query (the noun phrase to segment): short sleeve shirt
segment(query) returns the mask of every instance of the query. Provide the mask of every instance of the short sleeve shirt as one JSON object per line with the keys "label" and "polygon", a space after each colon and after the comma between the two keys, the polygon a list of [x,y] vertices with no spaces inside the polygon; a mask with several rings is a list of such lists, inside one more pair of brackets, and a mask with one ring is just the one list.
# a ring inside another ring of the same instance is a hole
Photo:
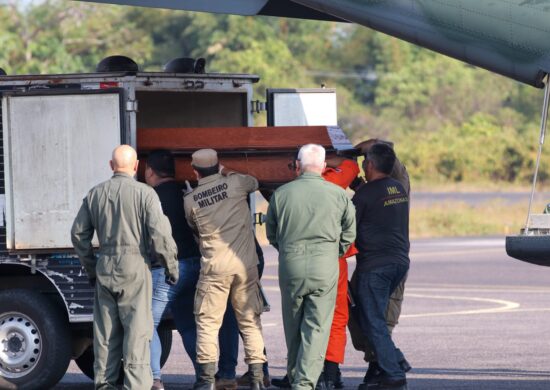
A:
{"label": "short sleeve shirt", "polygon": [[393,263],[408,265],[410,263],[409,256],[409,197],[404,187],[397,180],[387,177],[381,179],[370,181],[360,187],[353,197],[353,202],[356,208],[357,233],[356,246],[359,251],[357,258],[357,268],[366,270]]}

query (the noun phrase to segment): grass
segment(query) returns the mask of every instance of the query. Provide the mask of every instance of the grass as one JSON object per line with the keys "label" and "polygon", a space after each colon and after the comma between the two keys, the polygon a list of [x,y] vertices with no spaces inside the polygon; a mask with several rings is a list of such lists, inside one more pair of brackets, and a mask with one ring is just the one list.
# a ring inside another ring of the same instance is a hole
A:
{"label": "grass", "polygon": [[[524,225],[527,214],[527,205],[523,203],[509,204],[499,200],[487,202],[474,206],[461,202],[448,202],[444,204],[424,205],[411,208],[410,223],[410,238],[445,237],[470,236],[487,236],[517,234]],[[541,213],[545,205],[533,203],[533,212]]]}

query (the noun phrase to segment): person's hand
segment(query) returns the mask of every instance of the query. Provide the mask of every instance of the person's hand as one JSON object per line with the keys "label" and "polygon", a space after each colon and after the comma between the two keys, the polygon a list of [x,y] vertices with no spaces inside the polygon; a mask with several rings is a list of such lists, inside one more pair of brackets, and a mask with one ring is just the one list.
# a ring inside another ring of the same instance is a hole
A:
{"label": "person's hand", "polygon": [[187,194],[193,191],[193,189],[190,184],[188,180],[185,180],[185,189],[183,190],[184,194]]}
{"label": "person's hand", "polygon": [[165,278],[165,281],[168,285],[173,286],[177,284],[178,279],[176,277],[167,275]]}
{"label": "person's hand", "polygon": [[378,139],[370,139],[365,141],[364,141],[356,145],[355,144],[355,148],[360,149],[361,153],[364,154],[368,151],[368,149],[377,142],[378,142]]}
{"label": "person's hand", "polygon": [[362,142],[356,145],[355,144],[355,148],[360,149],[362,154],[364,154],[376,143],[381,143],[385,144],[389,146],[393,149],[394,144],[390,141],[382,140],[376,138],[374,139],[370,139]]}
{"label": "person's hand", "polygon": [[366,182],[364,180],[362,177],[358,176],[357,176],[349,186],[349,188],[355,191],[362,185]]}

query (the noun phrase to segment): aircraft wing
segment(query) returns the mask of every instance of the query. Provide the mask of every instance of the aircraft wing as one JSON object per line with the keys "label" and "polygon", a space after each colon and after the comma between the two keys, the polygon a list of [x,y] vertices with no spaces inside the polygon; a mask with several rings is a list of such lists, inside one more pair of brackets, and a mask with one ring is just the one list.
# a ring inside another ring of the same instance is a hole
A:
{"label": "aircraft wing", "polygon": [[335,16],[325,14],[309,7],[306,7],[289,0],[76,0],[100,3],[105,3],[167,9],[182,10],[250,16],[260,15],[269,16],[289,17],[305,19],[336,21],[345,21]]}
{"label": "aircraft wing", "polygon": [[544,86],[543,79],[550,71],[550,0],[340,0],[94,0],[97,2],[242,15],[263,15],[323,20],[347,21],[357,23],[488,70],[539,88]]}

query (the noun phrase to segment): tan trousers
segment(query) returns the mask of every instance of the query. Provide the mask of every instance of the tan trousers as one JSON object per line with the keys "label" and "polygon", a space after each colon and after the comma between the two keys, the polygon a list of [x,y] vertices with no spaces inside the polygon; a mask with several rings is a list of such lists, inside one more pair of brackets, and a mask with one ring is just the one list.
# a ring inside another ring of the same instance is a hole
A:
{"label": "tan trousers", "polygon": [[258,267],[254,266],[242,274],[228,275],[206,275],[201,272],[195,294],[194,311],[197,327],[197,360],[199,364],[218,362],[218,335],[226,309],[228,298],[231,301],[243,340],[245,355],[245,362],[249,364],[266,362],[260,317],[263,306],[259,289]]}
{"label": "tan trousers", "polygon": [[[394,328],[398,323],[401,312],[406,281],[409,274],[407,274],[390,297],[385,317],[390,336],[391,336]],[[375,353],[364,336],[358,323],[357,320],[353,314],[353,310],[350,310],[350,317],[348,322],[348,326],[353,346],[356,350],[365,352],[364,358],[365,362],[376,361]],[[356,274],[354,271],[350,283],[350,287],[353,292],[356,288]]]}

